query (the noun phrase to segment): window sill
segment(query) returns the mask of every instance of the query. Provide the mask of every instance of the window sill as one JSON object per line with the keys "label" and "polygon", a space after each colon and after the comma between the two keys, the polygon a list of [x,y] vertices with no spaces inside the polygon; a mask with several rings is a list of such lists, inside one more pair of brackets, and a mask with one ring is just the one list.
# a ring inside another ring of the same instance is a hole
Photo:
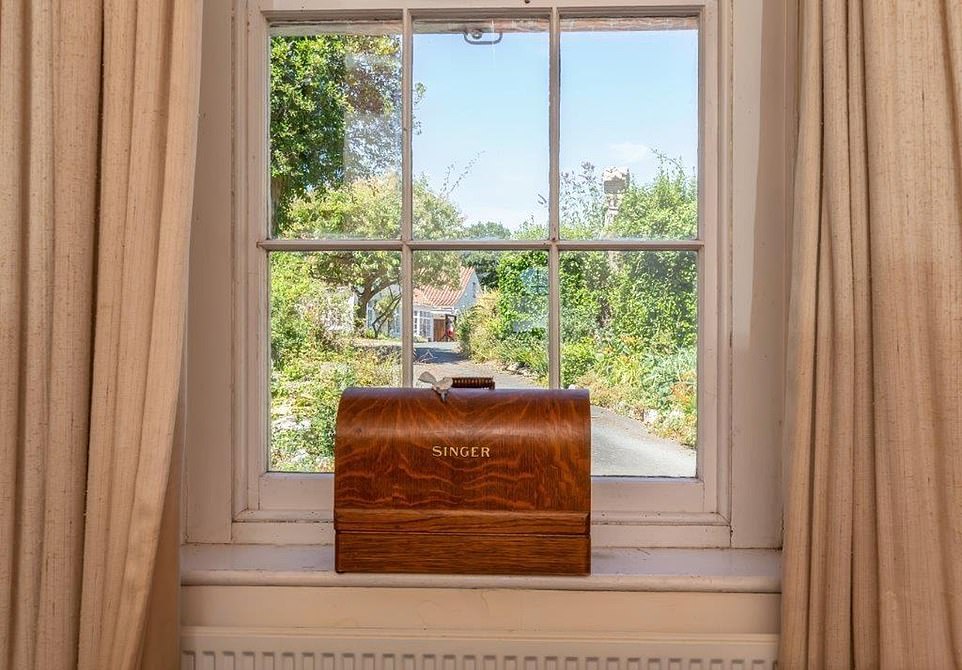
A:
{"label": "window sill", "polygon": [[780,591],[781,551],[765,549],[621,549],[599,548],[592,552],[592,575],[583,577],[473,576],[451,575],[337,574],[333,568],[333,545],[184,545],[182,552],[182,584],[186,586],[295,586],[558,590],[591,591],[776,593]]}

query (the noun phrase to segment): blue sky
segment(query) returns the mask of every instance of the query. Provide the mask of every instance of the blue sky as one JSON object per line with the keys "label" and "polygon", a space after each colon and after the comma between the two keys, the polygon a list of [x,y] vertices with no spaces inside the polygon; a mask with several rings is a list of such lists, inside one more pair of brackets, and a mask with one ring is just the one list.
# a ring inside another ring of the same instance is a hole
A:
{"label": "blue sky", "polygon": [[[420,130],[413,140],[414,174],[425,174],[436,188],[441,186],[450,165],[455,177],[473,163],[451,196],[470,222],[495,220],[513,228],[530,215],[545,222],[546,209],[538,204],[538,195],[548,195],[548,37],[546,33],[507,33],[497,46],[468,45],[461,34],[416,34],[414,48],[414,80],[425,85],[425,94],[414,110]],[[628,167],[635,182],[650,180],[658,163],[651,148],[679,158],[692,170],[697,159],[697,31],[691,30],[667,31],[564,32],[561,38],[561,170],[571,171],[587,160],[601,170],[607,167]]]}

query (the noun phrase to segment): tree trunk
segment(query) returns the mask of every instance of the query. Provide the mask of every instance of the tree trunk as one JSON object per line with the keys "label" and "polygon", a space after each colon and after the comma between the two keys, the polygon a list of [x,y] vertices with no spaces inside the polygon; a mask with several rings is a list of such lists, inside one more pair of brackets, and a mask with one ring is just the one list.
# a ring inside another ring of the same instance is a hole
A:
{"label": "tree trunk", "polygon": [[391,302],[384,311],[377,315],[372,326],[376,337],[380,337],[382,334],[382,329],[386,323],[389,323],[390,319],[394,313],[400,301],[400,292],[397,296],[392,296]]}
{"label": "tree trunk", "polygon": [[359,293],[357,302],[355,306],[355,333],[363,335],[366,329],[367,323],[367,307],[374,294],[371,288],[366,288]]}

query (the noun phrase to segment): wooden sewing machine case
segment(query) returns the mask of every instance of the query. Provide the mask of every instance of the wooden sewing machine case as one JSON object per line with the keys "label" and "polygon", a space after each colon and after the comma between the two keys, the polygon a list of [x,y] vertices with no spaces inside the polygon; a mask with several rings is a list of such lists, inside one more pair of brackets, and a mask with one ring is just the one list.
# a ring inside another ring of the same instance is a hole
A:
{"label": "wooden sewing machine case", "polygon": [[336,536],[335,565],[337,572],[493,574],[586,574],[590,572],[590,408],[587,390],[568,390],[451,388],[444,397],[431,388],[350,388],[343,393],[337,414],[335,444],[334,518]]}

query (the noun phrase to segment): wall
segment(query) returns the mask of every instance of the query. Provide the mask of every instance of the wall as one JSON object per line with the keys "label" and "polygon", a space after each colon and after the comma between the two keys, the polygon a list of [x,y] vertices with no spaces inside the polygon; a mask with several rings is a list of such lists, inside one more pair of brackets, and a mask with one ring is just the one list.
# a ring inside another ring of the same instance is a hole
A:
{"label": "wall", "polygon": [[[281,546],[260,548],[286,557],[284,569],[263,570],[258,559],[214,547],[211,560],[233,576],[218,578],[216,569],[185,571],[182,612],[184,667],[315,668],[381,670],[499,669],[640,670],[650,668],[772,668],[778,631],[777,558],[763,558],[759,570],[745,554],[707,551],[699,555],[668,552],[658,570],[643,562],[628,561],[585,582],[543,582],[477,581],[386,582],[343,579],[300,555],[286,554]],[[738,178],[732,186],[732,217],[753,224],[732,239],[733,287],[747,281],[751,298],[731,307],[754,314],[785,306],[785,283],[759,287],[751,278],[766,272],[783,276],[775,267],[784,262],[787,236],[784,226],[790,182],[784,143],[792,123],[790,71],[761,56],[774,46],[793,43],[793,0],[736,0],[732,30],[735,104],[747,111],[732,122],[732,164]],[[244,27],[232,23],[232,3],[209,0],[205,5],[203,78],[194,228],[195,248],[230,248],[229,227],[211,224],[231,216],[233,185],[230,168],[232,37]],[[230,305],[215,298],[230,293],[230,286],[192,281],[190,299],[199,317],[191,325],[187,350],[210,352],[208,324],[230,323]],[[733,332],[733,356],[753,359],[744,369],[763,370],[781,380],[783,361],[771,337]],[[188,393],[208,396],[208,412],[229,415],[231,401],[204,388],[205,369],[229,367],[230,346],[218,346],[214,356],[194,357]],[[224,437],[206,428],[212,414],[188,417],[195,442],[189,448],[188,466],[194,472],[230,465],[211,461],[219,452],[204,447]],[[758,421],[738,437],[747,441],[779,431],[781,397],[734,397],[734,405],[750,405]],[[221,506],[230,517],[231,493],[220,484],[191,487],[191,507]],[[734,458],[732,471],[778,500],[778,480],[753,481],[750,474],[759,461]],[[773,536],[735,528],[742,546],[771,546]],[[191,533],[208,538],[231,532],[229,527],[205,527],[205,520],[191,521]],[[229,265],[230,258],[194,256],[191,267]],[[782,508],[777,503],[752,513],[770,516],[774,522],[759,527],[777,527]],[[764,579],[736,580],[730,576],[742,567],[747,576],[764,572]],[[217,278],[230,277],[230,270],[213,273]],[[752,323],[751,315],[734,321]],[[777,462],[778,452],[764,455]]]}
{"label": "wall", "polygon": [[653,668],[772,668],[777,650],[778,594],[696,593],[647,593],[465,589],[195,586],[184,588],[183,668],[221,667],[358,668],[385,670],[401,666],[414,670],[495,668],[503,670],[524,666],[524,670],[572,669],[639,670]]}

